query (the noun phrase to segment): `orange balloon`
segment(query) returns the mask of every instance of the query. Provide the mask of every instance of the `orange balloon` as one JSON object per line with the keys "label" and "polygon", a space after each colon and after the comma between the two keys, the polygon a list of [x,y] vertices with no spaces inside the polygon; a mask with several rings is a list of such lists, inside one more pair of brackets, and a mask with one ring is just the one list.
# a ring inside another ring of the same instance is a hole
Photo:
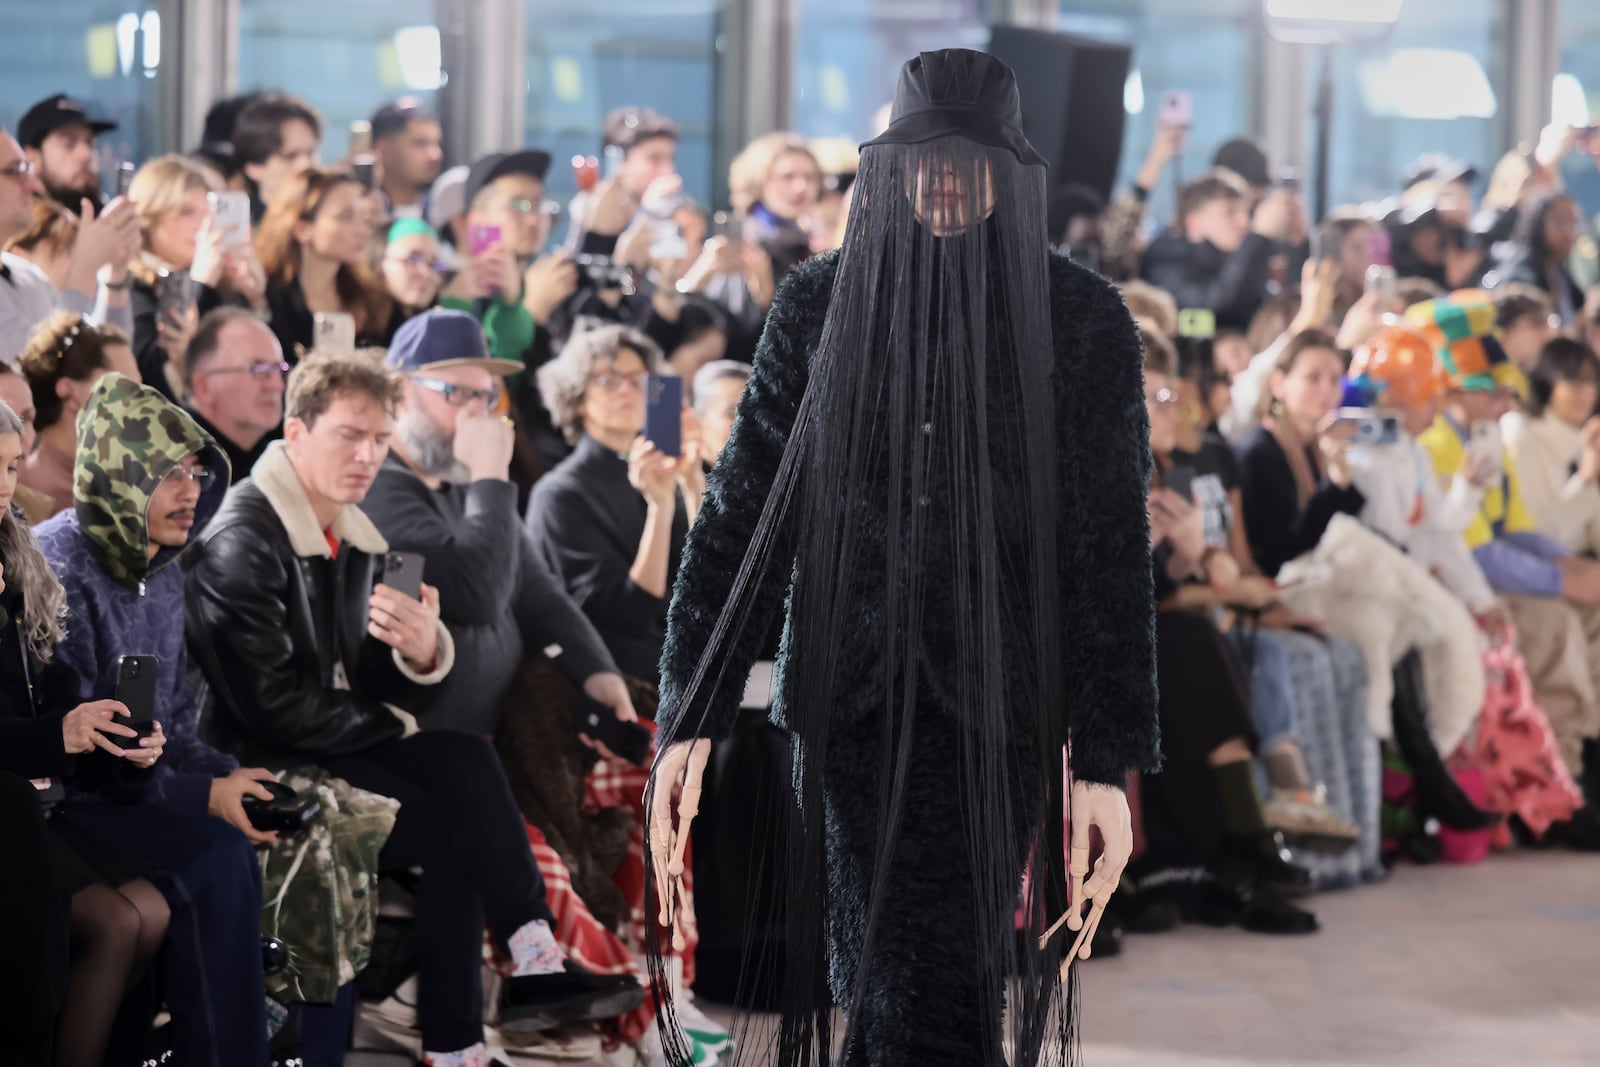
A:
{"label": "orange balloon", "polygon": [[1383,327],[1364,345],[1357,349],[1349,369],[1351,378],[1365,377],[1384,387],[1379,398],[1382,405],[1410,409],[1423,404],[1444,393],[1449,383],[1432,347],[1419,332],[1405,327],[1391,324]]}

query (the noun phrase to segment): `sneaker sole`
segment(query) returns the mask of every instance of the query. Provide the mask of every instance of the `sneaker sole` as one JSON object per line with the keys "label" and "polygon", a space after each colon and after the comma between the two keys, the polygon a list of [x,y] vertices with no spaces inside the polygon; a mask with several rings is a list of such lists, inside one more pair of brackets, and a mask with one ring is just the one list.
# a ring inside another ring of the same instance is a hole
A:
{"label": "sneaker sole", "polygon": [[646,996],[641,988],[611,992],[577,994],[563,1000],[528,1006],[507,1006],[502,1008],[499,1029],[511,1035],[533,1034],[555,1029],[570,1022],[610,1019],[628,1013],[643,1003]]}

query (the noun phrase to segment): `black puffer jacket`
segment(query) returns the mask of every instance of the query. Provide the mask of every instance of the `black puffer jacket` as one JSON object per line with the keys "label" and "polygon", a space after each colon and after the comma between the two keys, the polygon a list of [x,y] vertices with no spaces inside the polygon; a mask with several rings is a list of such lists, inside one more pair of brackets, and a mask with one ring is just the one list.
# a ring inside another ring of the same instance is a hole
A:
{"label": "black puffer jacket", "polygon": [[218,746],[266,764],[360,751],[405,733],[405,719],[386,702],[412,703],[416,685],[442,680],[453,662],[453,645],[442,627],[435,669],[425,678],[403,669],[392,649],[368,636],[368,602],[386,544],[358,508],[346,507],[332,529],[341,544],[334,558],[279,442],[258,462],[251,479],[235,487],[186,560],[186,634],[191,657],[203,674],[212,694],[205,729]]}

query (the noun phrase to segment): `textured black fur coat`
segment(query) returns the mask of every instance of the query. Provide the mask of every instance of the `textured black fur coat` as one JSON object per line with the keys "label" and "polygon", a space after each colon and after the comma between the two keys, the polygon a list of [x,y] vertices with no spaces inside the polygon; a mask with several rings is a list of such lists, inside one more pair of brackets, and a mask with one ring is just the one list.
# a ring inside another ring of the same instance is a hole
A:
{"label": "textured black fur coat", "polygon": [[[1140,346],[1134,325],[1115,287],[1063,257],[1052,256],[1050,270],[1059,479],[1058,553],[1061,569],[1061,612],[1073,771],[1080,780],[1121,784],[1127,771],[1153,770],[1159,762],[1154,663],[1154,622],[1145,497],[1150,468]],[[790,436],[827,311],[837,264],[837,253],[810,259],[791,273],[776,296],[728,445],[712,473],[700,516],[687,541],[669,613],[662,663],[660,722],[663,741],[728,736],[750,666],[759,654],[784,599],[793,558],[780,531],[773,564],[759,581],[750,614],[710,702],[710,716],[702,727],[698,711],[685,715],[681,700],[729,595],[754,531],[760,508],[729,510],[725,498],[764,499]],[[870,568],[864,568],[859,610],[842,633],[835,715],[848,722],[882,701],[883,620],[868,607],[884,601]],[[923,668],[936,692],[952,665],[939,655],[939,635],[924,635]],[[788,662],[791,634],[785,629],[773,721],[784,726],[785,676],[805,665]],[[935,556],[928,563],[936,575],[946,563]],[[869,519],[861,537],[869,543],[875,533]],[[994,457],[997,469],[1009,463],[1004,455]]]}

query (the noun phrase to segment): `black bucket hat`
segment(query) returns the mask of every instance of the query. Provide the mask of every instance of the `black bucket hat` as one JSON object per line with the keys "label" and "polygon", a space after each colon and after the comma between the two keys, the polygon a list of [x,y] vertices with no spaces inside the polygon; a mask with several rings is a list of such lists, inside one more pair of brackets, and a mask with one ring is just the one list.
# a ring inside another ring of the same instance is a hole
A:
{"label": "black bucket hat", "polygon": [[880,136],[861,145],[916,144],[953,134],[1010,152],[1024,165],[1045,166],[1045,160],[1035,151],[1023,133],[1019,91],[1013,71],[996,56],[968,49],[948,49],[920,53],[902,66],[888,128]]}

